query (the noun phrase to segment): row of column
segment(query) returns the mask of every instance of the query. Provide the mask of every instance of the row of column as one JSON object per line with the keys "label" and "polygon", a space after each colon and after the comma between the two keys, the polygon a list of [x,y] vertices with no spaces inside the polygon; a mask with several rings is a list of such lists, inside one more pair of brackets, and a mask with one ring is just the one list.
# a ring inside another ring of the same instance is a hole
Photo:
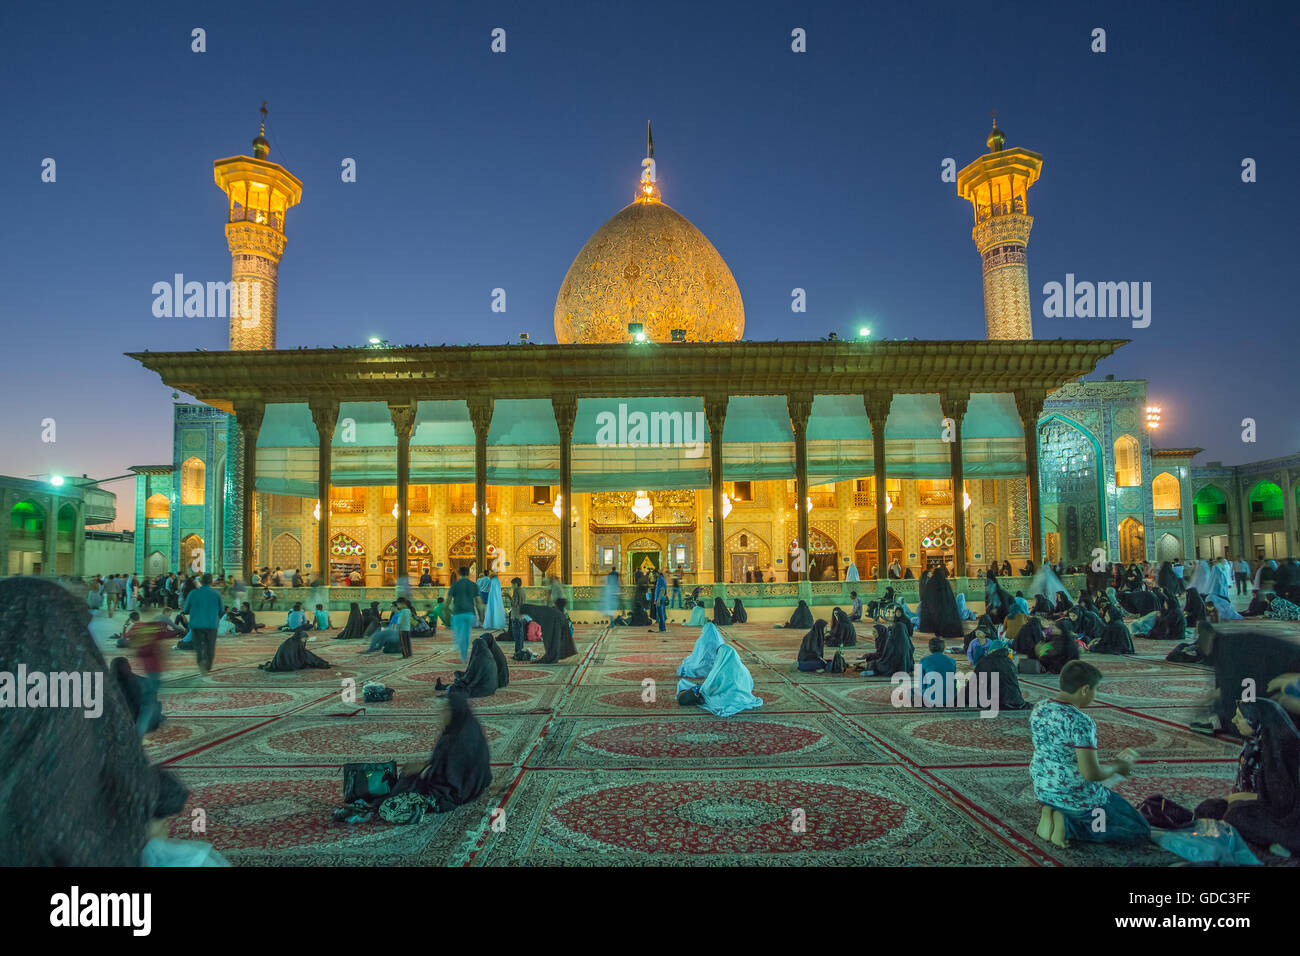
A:
{"label": "row of column", "polygon": [[[876,489],[877,573],[882,579],[888,576],[888,551],[885,428],[894,394],[883,392],[863,395],[872,438]],[[263,402],[236,403],[235,411],[243,446],[243,574],[247,581],[254,571],[253,518],[255,504],[256,446],[265,407]],[[963,463],[961,429],[971,394],[947,390],[939,394],[942,414],[953,422],[950,449],[957,577],[967,577]],[[331,445],[338,418],[337,402],[312,402],[309,407],[318,433],[318,484],[321,503],[318,526],[317,571],[328,584],[330,524]],[[710,463],[713,561],[715,580],[724,572],[723,483],[722,440],[728,402],[726,394],[704,395],[705,416],[710,432]],[[416,416],[415,403],[388,403],[397,439],[397,577],[407,575],[409,452]],[[1041,564],[1041,518],[1039,502],[1037,424],[1045,398],[1035,392],[1017,392],[1014,397],[1023,426],[1028,483],[1032,562]],[[492,399],[472,398],[467,402],[475,437],[476,560],[478,568],[486,568],[487,516],[487,444],[494,404]],[[809,495],[807,433],[813,400],[811,393],[787,395],[787,406],[795,441],[796,503],[799,542],[806,550],[809,539],[809,522],[804,500]],[[577,407],[576,397],[554,397],[552,403],[559,434],[560,464],[560,504],[566,515],[572,507],[572,439]],[[572,584],[572,522],[560,519],[560,559],[562,584]]]}

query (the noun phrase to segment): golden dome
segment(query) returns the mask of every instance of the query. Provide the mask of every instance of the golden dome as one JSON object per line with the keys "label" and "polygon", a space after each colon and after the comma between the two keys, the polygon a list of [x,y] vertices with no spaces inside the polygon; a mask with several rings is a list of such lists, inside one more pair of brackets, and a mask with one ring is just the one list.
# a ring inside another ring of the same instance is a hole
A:
{"label": "golden dome", "polygon": [[706,237],[683,216],[657,199],[652,183],[641,197],[617,213],[586,242],[569,269],[558,294],[554,312],[555,337],[560,344],[630,342],[629,323],[641,323],[646,337],[653,342],[670,342],[672,330],[682,330],[686,341],[736,341],[744,331],[744,311],[739,289],[725,261]]}

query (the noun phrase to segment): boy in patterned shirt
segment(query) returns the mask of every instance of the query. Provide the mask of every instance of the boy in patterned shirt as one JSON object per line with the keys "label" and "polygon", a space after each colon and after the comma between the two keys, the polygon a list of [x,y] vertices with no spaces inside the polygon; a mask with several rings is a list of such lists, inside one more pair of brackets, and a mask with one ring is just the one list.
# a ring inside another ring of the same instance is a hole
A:
{"label": "boy in patterned shirt", "polygon": [[1149,841],[1149,825],[1131,804],[1099,782],[1115,774],[1128,777],[1133,770],[1129,761],[1121,758],[1111,765],[1098,764],[1096,725],[1082,710],[1092,703],[1102,675],[1096,667],[1079,659],[1066,664],[1059,677],[1060,694],[1037,703],[1030,715],[1030,728],[1034,749],[1030,770],[1036,796],[1042,805],[1037,835],[1061,848],[1068,847],[1068,839],[1134,845]]}

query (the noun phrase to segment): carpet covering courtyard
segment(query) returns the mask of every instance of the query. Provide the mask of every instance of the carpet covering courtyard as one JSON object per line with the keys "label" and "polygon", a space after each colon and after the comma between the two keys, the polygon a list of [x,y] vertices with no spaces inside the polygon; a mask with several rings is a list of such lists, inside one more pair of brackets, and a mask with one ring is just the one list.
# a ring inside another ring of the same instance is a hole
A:
{"label": "carpet covering courtyard", "polygon": [[[721,628],[753,675],[763,707],[726,720],[676,703],[675,672],[700,630],[672,624],[664,635],[636,628],[577,625],[578,655],[556,666],[511,662],[511,684],[491,697],[472,701],[492,749],[493,784],[477,802],[412,826],[335,824],[330,814],[341,802],[341,766],[346,762],[427,759],[445,719],[446,703],[434,695],[435,678],[449,680],[459,660],[446,632],[414,640],[415,656],[361,655],[362,641],[332,641],[328,631],[309,644],[333,669],[267,674],[256,666],[271,657],[283,634],[222,638],[209,682],[197,681],[191,654],[171,651],[162,696],[167,722],[145,740],[149,757],[173,769],[193,792],[172,836],[209,840],[235,865],[410,865],[433,866],[604,865],[1171,865],[1178,859],[1158,849],[1083,846],[1060,850],[1034,836],[1038,815],[1027,767],[1032,754],[1026,710],[983,719],[973,710],[899,709],[891,704],[888,680],[797,672],[793,663],[802,632],[749,623]],[[1140,753],[1136,774],[1116,789],[1132,802],[1158,792],[1187,807],[1230,790],[1240,744],[1194,733],[1187,727],[1214,681],[1208,668],[1164,662],[1170,644],[1138,639],[1135,657],[1090,656],[1106,676],[1092,714],[1104,755],[1132,746]],[[1031,703],[1055,692],[1055,676],[1022,676],[1022,690]],[[366,680],[380,680],[397,691],[390,703],[364,704],[359,689]],[[358,703],[344,703],[341,689],[345,678],[355,679]],[[916,633],[917,658],[926,654],[926,635]],[[190,820],[198,818],[207,831],[190,834]]]}

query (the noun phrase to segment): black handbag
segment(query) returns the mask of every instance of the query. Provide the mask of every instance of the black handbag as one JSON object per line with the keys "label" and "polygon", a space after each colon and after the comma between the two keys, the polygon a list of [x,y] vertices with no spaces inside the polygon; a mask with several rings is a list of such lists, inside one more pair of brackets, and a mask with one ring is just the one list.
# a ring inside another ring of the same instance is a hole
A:
{"label": "black handbag", "polygon": [[367,801],[390,794],[398,778],[396,761],[383,763],[348,763],[343,766],[343,803],[353,803],[359,801]]}

